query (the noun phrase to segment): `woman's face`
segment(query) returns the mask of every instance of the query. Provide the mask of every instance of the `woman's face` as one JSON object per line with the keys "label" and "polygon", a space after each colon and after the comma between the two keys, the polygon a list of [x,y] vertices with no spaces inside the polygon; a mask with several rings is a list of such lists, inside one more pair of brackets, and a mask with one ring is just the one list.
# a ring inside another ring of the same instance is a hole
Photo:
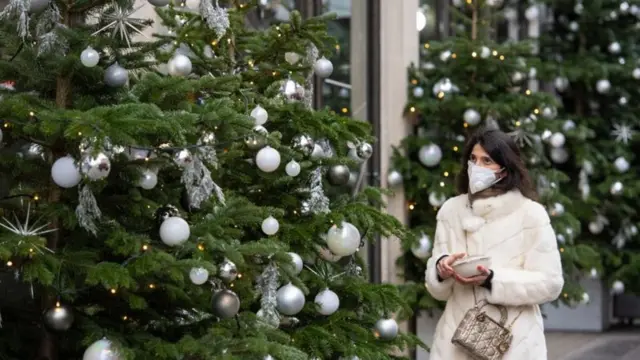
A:
{"label": "woman's face", "polygon": [[501,166],[493,160],[480,144],[476,144],[473,148],[469,160],[475,165],[490,169],[496,172],[501,169]]}

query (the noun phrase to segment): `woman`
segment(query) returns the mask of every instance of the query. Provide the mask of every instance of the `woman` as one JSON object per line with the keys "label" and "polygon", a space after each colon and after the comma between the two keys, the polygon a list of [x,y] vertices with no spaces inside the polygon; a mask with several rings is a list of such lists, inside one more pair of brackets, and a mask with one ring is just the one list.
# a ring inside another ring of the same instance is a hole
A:
{"label": "woman", "polygon": [[[438,323],[430,356],[430,360],[463,360],[472,359],[462,348],[451,342],[454,333],[467,311],[473,307],[476,301],[485,300],[490,304],[504,305],[507,309],[508,319],[505,326],[513,323],[511,330],[513,339],[502,360],[547,360],[547,353],[539,305],[558,298],[564,284],[562,268],[555,235],[545,208],[535,201],[536,194],[515,142],[505,133],[492,129],[480,131],[470,138],[463,155],[463,169],[458,175],[457,190],[460,195],[446,201],[437,214],[437,224],[432,257],[427,261],[426,286],[433,298],[446,302],[446,308]],[[491,268],[478,267],[479,275],[466,278],[455,273],[452,264],[468,255],[486,255],[491,257]],[[501,319],[498,310],[492,305],[483,308],[492,319]]]}

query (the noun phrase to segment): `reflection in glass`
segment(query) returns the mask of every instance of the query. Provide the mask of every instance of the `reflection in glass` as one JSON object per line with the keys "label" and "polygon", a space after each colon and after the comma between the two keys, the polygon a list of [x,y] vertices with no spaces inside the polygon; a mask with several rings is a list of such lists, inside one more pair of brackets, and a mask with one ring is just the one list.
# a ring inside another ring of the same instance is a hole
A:
{"label": "reflection in glass", "polygon": [[337,43],[333,54],[326,57],[333,62],[334,67],[334,71],[330,78],[324,80],[323,89],[323,106],[328,107],[334,111],[346,115],[351,115],[350,105],[351,97],[350,74],[351,74],[350,57],[351,14],[351,0],[323,0],[323,13],[332,13],[337,16],[335,20],[331,21],[328,25],[329,34],[336,38]]}
{"label": "reflection in glass", "polygon": [[436,39],[438,34],[438,20],[436,6],[437,0],[421,0],[419,8],[416,15],[416,26],[419,33],[420,42],[423,43],[430,40]]}

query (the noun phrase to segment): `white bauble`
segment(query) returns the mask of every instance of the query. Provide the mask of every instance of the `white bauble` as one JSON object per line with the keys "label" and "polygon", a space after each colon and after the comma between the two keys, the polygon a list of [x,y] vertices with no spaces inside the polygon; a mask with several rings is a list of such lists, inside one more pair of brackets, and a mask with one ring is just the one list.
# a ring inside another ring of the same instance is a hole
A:
{"label": "white bauble", "polygon": [[387,183],[389,187],[393,187],[398,186],[403,183],[403,178],[401,174],[397,171],[393,170],[388,174],[387,179]]}
{"label": "white bauble", "polygon": [[142,173],[141,176],[138,181],[138,186],[146,190],[151,190],[157,185],[158,181],[157,173],[149,169],[145,169]]}
{"label": "white bauble", "polygon": [[417,98],[419,98],[423,97],[424,93],[424,89],[423,88],[418,86],[413,89],[413,96]]}
{"label": "white bauble", "polygon": [[104,79],[105,84],[111,87],[119,87],[123,86],[127,83],[129,78],[128,75],[128,71],[121,66],[116,62],[105,70]]}
{"label": "white bauble", "polygon": [[344,256],[351,255],[357,251],[360,245],[361,239],[359,230],[355,226],[350,223],[343,221],[339,227],[335,225],[331,227],[327,234],[327,246],[332,253],[339,256]]}
{"label": "white bauble", "polygon": [[570,83],[569,82],[568,78],[564,77],[565,76],[562,76],[555,78],[554,83],[555,88],[560,92],[564,92],[568,88]]}
{"label": "white bauble", "polygon": [[590,298],[588,294],[588,293],[584,292],[586,293],[583,293],[581,300],[581,304],[588,304],[590,302]]}
{"label": "white bauble", "polygon": [[82,360],[122,360],[124,359],[110,341],[106,339],[101,339],[91,344],[84,352]]}
{"label": "white bauble", "polygon": [[623,157],[619,157],[615,159],[614,164],[615,167],[618,172],[623,173],[628,171],[630,166],[629,162]]}
{"label": "white bauble", "polygon": [[297,53],[293,52],[286,52],[284,55],[285,61],[291,65],[295,65],[301,58],[301,55]]}
{"label": "white bauble", "polygon": [[595,268],[591,268],[590,273],[590,278],[593,279],[597,279],[599,278],[599,274],[597,269]]}
{"label": "white bauble", "polygon": [[574,121],[572,120],[566,120],[563,124],[562,129],[567,132],[575,129],[576,125]]}
{"label": "white bauble", "polygon": [[168,5],[171,1],[172,0],[148,0],[148,2],[154,6],[159,7],[163,7]]}
{"label": "white bauble", "polygon": [[632,75],[634,79],[639,80],[640,80],[640,68],[636,68],[632,71]]}
{"label": "white bauble", "polygon": [[428,258],[430,254],[432,244],[430,239],[427,235],[423,233],[420,238],[417,245],[412,246],[411,251],[415,257],[423,260]]}
{"label": "white bauble", "polygon": [[90,68],[94,67],[99,63],[100,57],[98,52],[92,48],[91,47],[87,47],[86,49],[82,51],[81,56],[81,63],[86,67]]}
{"label": "white bauble", "polygon": [[561,147],[557,148],[552,148],[550,152],[550,155],[551,159],[554,163],[561,164],[565,163],[569,158],[569,154],[565,148]]}
{"label": "white bauble", "polygon": [[327,155],[321,145],[320,145],[316,143],[314,146],[314,148],[310,156],[313,159],[321,159],[327,157]]}
{"label": "white bauble", "polygon": [[251,117],[253,117],[255,121],[255,125],[263,125],[267,122],[268,118],[268,114],[266,110],[259,105],[257,105],[250,113]]}
{"label": "white bauble", "polygon": [[290,283],[283,286],[278,290],[276,294],[276,298],[277,308],[280,313],[291,316],[296,314],[302,310],[304,306],[305,302],[305,296],[303,292],[297,287]]}
{"label": "white bauble", "polygon": [[566,139],[564,134],[559,132],[556,132],[550,137],[549,142],[552,147],[558,148],[564,146]]}
{"label": "white bauble", "polygon": [[477,110],[473,109],[468,109],[464,112],[463,117],[463,121],[472,126],[474,126],[480,123],[481,119],[481,115],[480,114]]}
{"label": "white bauble", "polygon": [[619,54],[621,50],[621,46],[619,42],[613,41],[615,42],[610,43],[608,47],[608,51],[613,54]]}
{"label": "white bauble", "polygon": [[275,149],[271,147],[267,146],[259,151],[256,155],[256,163],[258,167],[261,171],[270,173],[278,169],[280,165],[281,159],[280,153]]}
{"label": "white bauble", "polygon": [[333,70],[333,65],[331,61],[327,59],[323,56],[323,57],[317,60],[314,65],[314,71],[316,75],[322,78],[326,78],[328,77],[332,74]]}
{"label": "white bauble", "polygon": [[328,289],[324,289],[316,295],[314,301],[317,306],[318,312],[322,315],[330,315],[334,313],[338,310],[340,302],[338,295],[334,292]]}
{"label": "white bauble", "polygon": [[304,265],[302,258],[298,255],[299,254],[292,252],[287,253],[289,254],[294,265],[295,269],[295,274],[297,275],[301,273],[303,269]]}
{"label": "white bauble", "polygon": [[196,285],[201,285],[205,283],[207,281],[209,277],[209,273],[207,269],[200,267],[195,267],[190,270],[189,277],[192,283]]}
{"label": "white bauble", "polygon": [[439,193],[433,192],[429,194],[428,200],[430,204],[431,205],[435,207],[439,207],[443,205],[447,199],[446,195],[443,194],[443,193]]}
{"label": "white bauble", "polygon": [[538,19],[540,14],[539,7],[536,5],[532,5],[525,10],[525,15],[526,19],[530,21],[534,21]]}
{"label": "white bauble", "polygon": [[398,325],[395,319],[388,318],[390,319],[381,319],[376,322],[374,329],[374,333],[376,337],[385,340],[392,340],[397,337],[398,331]]}
{"label": "white bauble", "polygon": [[419,154],[418,154],[420,162],[424,165],[428,167],[433,167],[437,166],[440,162],[442,158],[442,151],[438,145],[435,144],[423,145],[419,150]]}
{"label": "white bauble", "polygon": [[597,93],[604,94],[609,92],[611,88],[611,84],[609,80],[605,79],[601,79],[597,81],[596,86]]}
{"label": "white bauble", "polygon": [[603,230],[605,225],[600,222],[595,221],[591,221],[588,225],[588,227],[589,231],[593,234],[600,234]]}
{"label": "white bauble", "polygon": [[621,294],[624,292],[625,288],[625,286],[623,282],[619,280],[617,280],[613,282],[612,287],[612,292],[615,294]]}
{"label": "white bauble", "polygon": [[186,55],[177,53],[171,58],[168,63],[168,71],[171,76],[181,77],[182,76],[188,76],[192,71],[192,63],[190,59]]}
{"label": "white bauble", "polygon": [[55,183],[59,186],[63,188],[70,188],[74,187],[79,184],[82,178],[80,171],[74,160],[71,156],[66,156],[56,160],[53,165],[51,171],[52,178]]}
{"label": "white bauble", "polygon": [[294,160],[292,160],[285,166],[285,171],[289,176],[294,177],[298,176],[300,174],[301,170],[300,164]]}
{"label": "white bauble", "polygon": [[615,181],[617,182],[612,183],[610,189],[610,193],[613,195],[617,196],[621,195],[624,189],[624,185],[619,181]]}
{"label": "white bauble", "polygon": [[279,228],[279,224],[278,220],[271,216],[267,217],[269,218],[264,219],[261,225],[261,229],[265,234],[270,236],[275,234],[278,232]]}
{"label": "white bauble", "polygon": [[187,241],[190,235],[190,227],[188,223],[183,219],[179,217],[170,217],[163,221],[160,227],[160,237],[163,243],[169,246],[175,246],[180,245]]}

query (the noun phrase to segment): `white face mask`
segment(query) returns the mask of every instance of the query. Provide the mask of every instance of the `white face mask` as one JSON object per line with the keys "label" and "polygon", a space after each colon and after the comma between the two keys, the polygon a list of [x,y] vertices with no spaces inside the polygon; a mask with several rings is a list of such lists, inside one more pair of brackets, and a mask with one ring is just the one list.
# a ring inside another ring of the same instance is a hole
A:
{"label": "white face mask", "polygon": [[504,170],[502,169],[497,171],[487,168],[476,165],[469,160],[468,164],[469,190],[471,195],[489,188],[498,182],[503,178],[496,175]]}

